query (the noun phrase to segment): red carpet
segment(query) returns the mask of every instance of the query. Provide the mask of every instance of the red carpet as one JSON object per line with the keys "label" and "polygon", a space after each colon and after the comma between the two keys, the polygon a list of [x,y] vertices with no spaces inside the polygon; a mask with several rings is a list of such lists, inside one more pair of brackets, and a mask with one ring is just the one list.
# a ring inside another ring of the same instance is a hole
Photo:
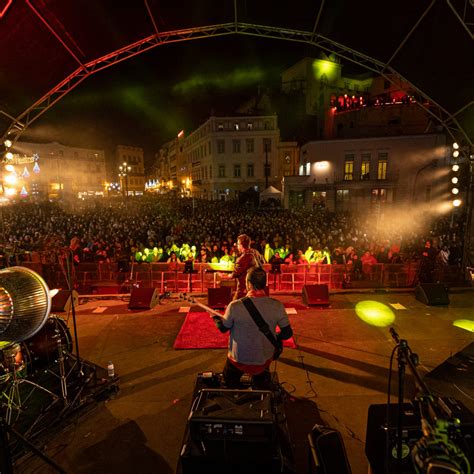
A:
{"label": "red carpet", "polygon": [[[223,334],[216,328],[214,323],[207,312],[189,312],[174,343],[174,349],[181,349],[222,348],[227,348],[228,344],[228,334]],[[284,343],[284,347],[297,348],[292,337]]]}

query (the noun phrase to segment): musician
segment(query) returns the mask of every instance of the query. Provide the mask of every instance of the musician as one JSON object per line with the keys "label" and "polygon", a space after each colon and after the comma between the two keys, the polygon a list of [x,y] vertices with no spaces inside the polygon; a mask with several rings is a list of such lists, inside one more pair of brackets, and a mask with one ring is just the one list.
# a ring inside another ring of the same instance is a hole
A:
{"label": "musician", "polygon": [[[251,374],[254,388],[262,389],[269,388],[270,378],[269,367],[273,359],[275,348],[269,340],[260,330],[245,306],[242,300],[235,300],[228,305],[223,317],[213,316],[217,328],[223,333],[230,331],[229,343],[227,359],[223,372],[224,384],[229,388],[238,388],[240,384],[240,378],[244,373]],[[247,272],[246,281],[247,295],[252,301],[267,324],[279,344],[292,336],[293,332],[283,304],[277,300],[266,296],[265,289],[267,281],[265,272],[263,268],[252,268]],[[280,329],[280,333],[276,333],[277,325]]]}
{"label": "musician", "polygon": [[263,258],[259,252],[250,248],[250,238],[245,234],[240,234],[237,239],[237,247],[240,255],[235,262],[233,271],[230,276],[225,275],[221,275],[222,279],[236,279],[237,283],[236,291],[234,295],[233,299],[236,300],[245,296],[247,292],[246,285],[246,279],[247,273],[251,268],[256,267],[263,266],[264,261]]}

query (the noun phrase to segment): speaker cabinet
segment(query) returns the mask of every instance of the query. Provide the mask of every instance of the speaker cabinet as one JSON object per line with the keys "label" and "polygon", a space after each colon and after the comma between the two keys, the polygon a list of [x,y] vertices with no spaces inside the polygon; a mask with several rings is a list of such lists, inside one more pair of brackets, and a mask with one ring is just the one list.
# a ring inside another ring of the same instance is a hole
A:
{"label": "speaker cabinet", "polygon": [[414,444],[422,437],[421,422],[418,408],[410,403],[402,403],[401,410],[403,431],[402,436],[402,458],[401,462],[397,462],[397,440],[398,404],[393,403],[389,407],[389,418],[387,426],[387,404],[370,405],[368,411],[366,436],[365,453],[371,469],[370,473],[377,474],[414,474],[413,465],[411,461],[411,454]]}
{"label": "speaker cabinet", "polygon": [[208,306],[214,309],[223,309],[231,302],[232,296],[232,288],[228,286],[217,288],[208,288]]}
{"label": "speaker cabinet", "polygon": [[450,302],[447,290],[444,285],[436,283],[419,283],[415,290],[415,295],[416,299],[427,305],[449,305]]}
{"label": "speaker cabinet", "polygon": [[159,295],[158,291],[154,288],[133,288],[131,292],[130,299],[128,307],[130,309],[151,309],[158,304],[159,300]]}
{"label": "speaker cabinet", "polygon": [[[69,312],[71,307],[71,292],[68,290],[60,290],[52,299],[52,303],[51,312],[55,313],[58,312]],[[77,307],[78,305],[78,293],[73,289],[72,295],[74,306]]]}
{"label": "speaker cabinet", "polygon": [[303,301],[307,306],[314,305],[329,305],[329,293],[327,284],[316,284],[312,285],[303,285],[302,295]]}

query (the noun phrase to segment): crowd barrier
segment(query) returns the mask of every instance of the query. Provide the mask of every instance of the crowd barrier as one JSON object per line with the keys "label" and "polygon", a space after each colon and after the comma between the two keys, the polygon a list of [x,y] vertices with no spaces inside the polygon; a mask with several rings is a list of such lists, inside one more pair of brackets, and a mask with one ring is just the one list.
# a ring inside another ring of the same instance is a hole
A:
{"label": "crowd barrier", "polygon": [[[194,264],[194,273],[185,273],[185,263],[179,263],[171,270],[169,263],[144,263],[134,264],[127,272],[119,271],[118,263],[80,263],[71,270],[71,278],[79,292],[85,293],[104,292],[117,292],[128,293],[133,286],[148,288],[156,288],[161,292],[206,292],[208,288],[215,288],[233,283],[225,280],[219,271],[212,270],[208,264]],[[418,282],[419,270],[419,261],[400,264],[385,264],[365,265],[358,271],[354,271],[351,265],[325,264],[293,265],[281,264],[279,273],[272,271],[272,265],[264,265],[268,275],[268,287],[275,292],[301,292],[304,285],[319,284],[327,284],[330,289],[353,288],[407,288],[415,286]],[[65,275],[65,269],[57,265],[34,262],[23,262],[22,264],[41,274],[51,288],[66,288],[69,275]],[[460,268],[456,266],[438,265],[433,272],[433,281],[440,282],[448,286],[462,283],[464,279]]]}

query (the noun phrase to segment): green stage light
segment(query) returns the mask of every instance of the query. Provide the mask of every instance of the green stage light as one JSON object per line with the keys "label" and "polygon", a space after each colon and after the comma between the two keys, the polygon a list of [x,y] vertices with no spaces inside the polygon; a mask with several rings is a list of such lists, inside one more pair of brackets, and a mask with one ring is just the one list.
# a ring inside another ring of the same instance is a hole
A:
{"label": "green stage light", "polygon": [[456,320],[453,322],[453,326],[458,327],[465,330],[470,332],[474,332],[474,321],[465,319],[459,319],[461,320]]}
{"label": "green stage light", "polygon": [[384,304],[376,301],[366,300],[367,301],[362,301],[356,304],[355,310],[358,317],[369,325],[380,327],[386,327],[391,325],[395,321],[395,316],[392,310]]}

